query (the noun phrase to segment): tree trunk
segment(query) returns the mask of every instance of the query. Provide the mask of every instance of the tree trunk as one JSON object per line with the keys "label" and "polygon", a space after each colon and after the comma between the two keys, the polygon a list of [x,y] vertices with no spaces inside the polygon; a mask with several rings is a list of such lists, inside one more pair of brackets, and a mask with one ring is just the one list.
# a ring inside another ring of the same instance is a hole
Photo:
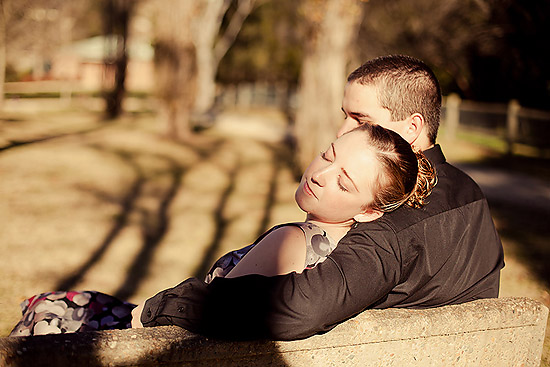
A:
{"label": "tree trunk", "polygon": [[192,25],[194,19],[199,19],[199,3],[194,1],[180,0],[172,0],[169,7],[162,1],[156,1],[157,22],[155,40],[155,65],[157,92],[168,127],[168,136],[175,140],[188,140],[192,135],[192,130],[190,124],[190,117],[196,94],[196,75],[197,71],[196,52],[192,37]]}
{"label": "tree trunk", "polygon": [[216,1],[207,1],[203,6],[201,21],[202,27],[196,27],[195,37],[195,44],[197,52],[197,96],[194,107],[194,111],[197,115],[201,115],[207,112],[214,104],[216,92],[215,81],[217,66],[213,51],[215,41],[220,29],[223,17],[230,3],[228,0],[223,1],[220,0]]}
{"label": "tree trunk", "polygon": [[296,114],[295,128],[294,132],[297,140],[297,160],[301,170],[305,169],[314,156],[326,148],[331,141],[335,139],[337,128],[342,120],[341,101],[346,78],[347,64],[351,56],[349,52],[357,31],[361,14],[361,8],[358,0],[308,0],[302,9],[302,13],[309,33],[306,37],[305,56],[303,61],[300,79],[299,104]]}
{"label": "tree trunk", "polygon": [[224,33],[218,37],[225,12],[226,13],[231,2],[230,0],[217,0],[215,1],[203,1],[201,15],[193,28],[193,37],[197,52],[197,96],[194,107],[194,112],[198,115],[206,113],[214,105],[216,94],[216,88],[215,79],[219,63],[234,42],[245,20],[254,8],[256,0],[239,0],[235,12],[234,12]]}
{"label": "tree trunk", "polygon": [[108,53],[106,56],[105,65],[107,77],[107,90],[105,91],[106,109],[106,114],[108,118],[117,118],[122,112],[122,104],[125,91],[125,83],[128,60],[127,49],[127,44],[130,18],[136,2],[135,0],[107,0],[104,9],[104,13],[106,44],[106,49]]}
{"label": "tree trunk", "polygon": [[157,0],[153,6],[156,14],[155,57],[158,93],[168,122],[170,136],[176,139],[186,139],[192,135],[190,120],[192,111],[199,117],[209,111],[214,104],[216,93],[215,78],[218,66],[220,61],[234,41],[245,19],[252,10],[256,0],[239,0],[228,26],[223,34],[219,35],[223,18],[232,0],[172,0],[169,7],[165,1]]}

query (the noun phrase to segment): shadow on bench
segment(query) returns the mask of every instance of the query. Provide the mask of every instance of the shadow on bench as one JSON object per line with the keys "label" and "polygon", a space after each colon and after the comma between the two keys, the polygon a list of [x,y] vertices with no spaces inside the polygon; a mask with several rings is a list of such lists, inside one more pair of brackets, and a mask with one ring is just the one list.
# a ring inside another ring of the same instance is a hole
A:
{"label": "shadow on bench", "polygon": [[0,366],[220,366],[432,366],[539,366],[549,310],[539,302],[526,298],[503,298],[480,300],[464,304],[424,310],[406,310],[402,309],[368,310],[323,335],[318,335],[302,340],[287,342],[259,341],[251,342],[231,342],[205,338],[176,327],[161,327],[45,336],[0,338]]}

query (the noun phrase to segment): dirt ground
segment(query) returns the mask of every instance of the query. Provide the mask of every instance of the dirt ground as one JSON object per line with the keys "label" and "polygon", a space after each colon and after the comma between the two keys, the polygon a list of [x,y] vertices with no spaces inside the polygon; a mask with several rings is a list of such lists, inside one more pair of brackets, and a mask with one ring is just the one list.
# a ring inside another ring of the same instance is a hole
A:
{"label": "dirt ground", "polygon": [[[303,215],[292,200],[296,182],[288,148],[281,142],[287,131],[287,122],[279,110],[227,111],[219,117],[215,126],[198,134],[187,144],[173,142],[163,135],[164,127],[155,115],[147,113],[129,114],[117,121],[105,122],[98,113],[78,111],[27,113],[0,113],[0,246],[2,253],[0,260],[0,335],[7,335],[20,316],[19,303],[33,294],[56,289],[93,289],[112,294],[136,303],[191,276],[202,276],[215,258],[232,249],[249,243],[265,230],[276,223],[303,219]],[[502,274],[501,296],[528,296],[550,306],[547,262],[549,253],[547,220],[550,216],[544,208],[537,212],[539,220],[532,220],[532,211],[496,201],[490,202],[505,248],[506,266]],[[442,136],[443,149],[451,162],[474,164],[487,152],[474,145],[446,141]],[[550,341],[546,337],[542,366],[550,366]]]}

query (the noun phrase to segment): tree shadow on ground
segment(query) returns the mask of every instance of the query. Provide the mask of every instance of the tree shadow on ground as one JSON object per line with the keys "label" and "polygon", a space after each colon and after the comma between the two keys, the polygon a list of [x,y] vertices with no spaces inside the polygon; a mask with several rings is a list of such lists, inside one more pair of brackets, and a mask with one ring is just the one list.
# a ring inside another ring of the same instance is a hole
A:
{"label": "tree shadow on ground", "polygon": [[237,175],[241,166],[240,162],[237,163],[228,173],[229,181],[221,195],[217,206],[213,214],[214,220],[215,231],[205,253],[201,262],[192,274],[195,278],[203,279],[210,268],[216,259],[216,254],[219,249],[221,240],[223,239],[227,227],[230,223],[230,220],[224,217],[224,212],[229,199],[235,188],[236,180]]}
{"label": "tree shadow on ground", "polygon": [[486,158],[475,165],[486,166],[502,169],[508,171],[519,172],[548,181],[550,181],[550,159],[538,157],[531,157],[514,155],[514,156],[503,155]]}
{"label": "tree shadow on ground", "polygon": [[[131,155],[126,152],[118,151],[113,153],[127,165],[131,167],[136,177],[124,196],[120,199],[103,192],[91,187],[83,188],[88,192],[99,198],[104,202],[117,203],[120,207],[120,212],[116,215],[111,227],[98,247],[78,269],[59,281],[55,289],[58,290],[71,290],[85,275],[95,264],[99,262],[111,245],[127,224],[129,216],[133,209],[137,200],[140,195],[146,180],[140,167],[136,164]],[[101,147],[95,147],[104,151]]]}
{"label": "tree shadow on ground", "polygon": [[283,168],[287,168],[294,174],[293,158],[291,152],[291,147],[284,143],[282,144],[275,144],[265,143],[264,146],[271,151],[272,157],[272,170],[268,192],[265,199],[263,214],[256,233],[256,237],[259,237],[269,229],[268,227],[271,220],[272,211],[276,200],[276,196],[278,188],[278,178]]}
{"label": "tree shadow on ground", "polygon": [[130,215],[137,210],[140,215],[141,221],[140,225],[143,243],[142,247],[132,264],[124,281],[114,295],[122,299],[126,299],[134,294],[147,272],[155,248],[160,242],[169,228],[170,218],[168,214],[170,205],[181,185],[184,167],[168,157],[156,156],[169,164],[170,185],[154,199],[158,202],[157,210],[150,211],[136,208],[138,200],[143,196],[144,187],[151,179],[143,170],[137,162],[140,154],[118,150],[111,150],[97,145],[93,147],[103,152],[108,152],[114,155],[132,169],[135,177],[124,196],[120,198],[114,197],[110,194],[93,187],[82,187],[80,188],[104,202],[119,204],[120,210],[114,218],[113,223],[98,247],[78,269],[61,280],[55,289],[60,290],[69,290],[78,284],[95,264],[99,263],[104,255],[128,223]]}
{"label": "tree shadow on ground", "polygon": [[[73,288],[81,281],[94,265],[98,264],[125,227],[129,225],[129,218],[135,212],[140,219],[139,224],[141,231],[142,244],[141,248],[132,262],[124,280],[113,295],[121,299],[128,299],[135,293],[148,272],[155,250],[169,230],[171,221],[169,210],[172,203],[178,192],[182,187],[182,182],[186,169],[190,168],[168,156],[112,149],[99,145],[90,145],[95,149],[115,156],[134,172],[134,180],[129,186],[124,196],[119,198],[93,187],[85,186],[79,187],[84,191],[94,196],[104,203],[116,203],[120,208],[119,212],[115,215],[110,228],[97,248],[80,267],[59,281],[55,290],[69,290]],[[145,196],[145,187],[151,184],[155,185],[155,178],[138,164],[140,156],[146,156],[155,158],[167,164],[168,168],[163,171],[163,176],[169,176],[169,182],[147,199],[153,199],[157,205],[153,205],[154,209],[142,208],[138,207],[138,201]],[[218,141],[198,147],[190,147],[200,158],[192,164],[196,165],[209,158],[215,150],[213,147],[218,145]],[[220,217],[227,198],[222,198],[221,211],[216,215]],[[224,222],[219,228],[223,236]]]}
{"label": "tree shadow on ground", "polygon": [[100,124],[89,128],[74,132],[56,134],[38,137],[33,138],[25,140],[12,140],[7,144],[3,146],[0,146],[0,152],[24,146],[26,146],[58,139],[68,137],[83,135],[100,130],[108,125],[104,124]]}
{"label": "tree shadow on ground", "polygon": [[150,328],[127,330],[93,331],[74,333],[43,335],[39,337],[12,337],[0,339],[3,365],[40,367],[59,366],[161,366],[167,367],[188,366],[255,366],[262,365],[276,367],[288,366],[284,356],[276,342],[263,340],[232,342],[203,337],[178,328],[154,327]]}
{"label": "tree shadow on ground", "polygon": [[[118,197],[92,186],[80,186],[82,190],[94,196],[102,202],[111,204],[115,203],[119,208],[102,240],[98,246],[80,266],[57,283],[56,290],[72,290],[95,265],[99,263],[122,232],[129,224],[130,216],[137,213],[141,235],[141,246],[132,262],[124,279],[113,295],[121,299],[128,299],[135,293],[146,276],[156,249],[170,229],[171,219],[169,213],[170,206],[178,192],[183,189],[182,184],[185,171],[204,161],[209,160],[214,152],[219,151],[222,140],[217,140],[201,145],[184,144],[199,157],[189,167],[171,157],[158,154],[120,150],[97,144],[90,146],[101,152],[112,155],[132,170],[134,178],[123,196]],[[201,261],[191,274],[201,280],[215,261],[222,241],[232,220],[224,215],[228,202],[234,191],[238,175],[242,168],[238,161],[227,173],[228,183],[221,193],[216,207],[213,213],[215,229],[210,242]],[[267,163],[271,165],[270,182],[264,201],[264,206],[257,230],[258,236],[265,232],[271,221],[271,215],[276,199],[278,177],[283,167],[291,167],[292,161],[290,149],[284,144],[265,143],[266,148],[270,150],[272,156]],[[154,180],[149,172],[140,167],[139,159],[146,156],[153,157],[168,166],[163,172],[164,177],[169,176],[169,183],[164,183],[161,190],[152,197],[155,201],[154,209],[141,208],[138,203],[145,194],[146,188]]]}
{"label": "tree shadow on ground", "polygon": [[546,210],[539,208],[530,208],[492,200],[490,203],[491,211],[498,224],[498,230],[501,237],[505,240],[511,241],[514,245],[511,250],[513,254],[521,261],[527,264],[533,273],[546,287],[550,287],[550,226],[548,225],[550,218],[550,207]]}
{"label": "tree shadow on ground", "polygon": [[[125,280],[114,294],[115,297],[125,300],[131,297],[138,289],[141,282],[145,279],[156,249],[170,228],[171,220],[169,213],[170,207],[179,190],[183,189],[182,182],[186,169],[190,169],[193,167],[185,167],[168,157],[158,156],[170,164],[169,174],[171,177],[171,183],[163,196],[156,197],[159,204],[157,211],[140,210],[142,239],[142,246],[140,251],[133,261]],[[219,140],[211,143],[199,146],[193,146],[189,143],[185,145],[191,148],[200,158],[192,164],[197,165],[204,161],[209,159],[219,145]],[[216,221],[221,223],[219,231],[223,234],[226,224],[217,217],[222,218],[223,208],[227,200],[225,192],[220,201],[219,208],[216,212]],[[230,181],[229,195],[234,185],[234,176]],[[203,260],[203,264],[207,264],[211,255],[206,255]],[[214,252],[217,248],[218,240],[214,246]],[[237,166],[235,172],[239,171]]]}
{"label": "tree shadow on ground", "polygon": [[[271,168],[270,180],[267,192],[264,199],[264,205],[256,234],[256,239],[266,232],[271,222],[271,217],[276,198],[278,187],[278,177],[282,170],[285,166],[291,169],[293,161],[289,147],[285,144],[280,144],[264,143],[263,146],[271,152],[270,164]],[[231,221],[224,217],[223,214],[229,198],[235,188],[235,181],[240,168],[240,163],[229,172],[229,182],[221,196],[217,207],[214,213],[215,232],[204,256],[202,261],[193,273],[193,276],[198,278],[203,279],[208,271],[216,260],[216,255],[227,228]],[[249,244],[242,244],[243,247]]]}
{"label": "tree shadow on ground", "polygon": [[171,204],[181,186],[183,171],[182,167],[171,161],[171,183],[163,197],[159,198],[160,202],[157,211],[150,212],[142,210],[141,215],[142,220],[141,224],[143,244],[140,251],[132,263],[125,280],[114,294],[114,296],[120,299],[127,299],[135,293],[139,286],[141,281],[143,281],[153,258],[154,251],[169,229],[171,221],[168,213]]}

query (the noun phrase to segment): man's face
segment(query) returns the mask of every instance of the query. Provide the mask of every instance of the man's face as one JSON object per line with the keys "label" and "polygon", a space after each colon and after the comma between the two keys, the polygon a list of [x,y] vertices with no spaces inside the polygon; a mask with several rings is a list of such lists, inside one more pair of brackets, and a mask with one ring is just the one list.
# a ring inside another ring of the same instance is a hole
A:
{"label": "man's face", "polygon": [[342,109],[345,119],[336,136],[339,137],[345,133],[361,125],[366,123],[379,125],[385,128],[395,131],[405,138],[404,131],[406,124],[402,121],[392,121],[390,111],[382,107],[379,103],[377,93],[377,89],[371,85],[363,85],[356,82],[348,82],[345,87],[344,91],[344,95],[342,103]]}

